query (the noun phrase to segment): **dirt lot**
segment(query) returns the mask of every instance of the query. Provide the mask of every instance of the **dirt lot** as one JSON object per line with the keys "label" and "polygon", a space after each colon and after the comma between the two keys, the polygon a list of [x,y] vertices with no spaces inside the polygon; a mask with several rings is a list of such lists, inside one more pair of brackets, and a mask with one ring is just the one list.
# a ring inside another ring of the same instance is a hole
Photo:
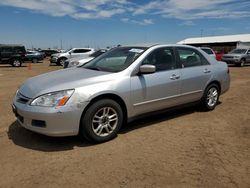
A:
{"label": "dirt lot", "polygon": [[43,63],[33,64],[30,71],[27,67],[17,68],[1,65],[0,70],[0,187],[23,187],[27,188],[40,187],[141,187],[238,187],[246,188],[250,186],[250,66],[242,68],[231,67],[231,90],[220,98],[220,103],[213,112],[202,112],[193,107],[166,113],[138,120],[124,127],[116,139],[100,145],[90,145],[77,137],[57,138],[52,138],[33,133],[20,127],[16,121],[10,107],[12,98],[17,88],[26,79],[32,76],[61,68],[56,66],[49,66],[48,60]]}

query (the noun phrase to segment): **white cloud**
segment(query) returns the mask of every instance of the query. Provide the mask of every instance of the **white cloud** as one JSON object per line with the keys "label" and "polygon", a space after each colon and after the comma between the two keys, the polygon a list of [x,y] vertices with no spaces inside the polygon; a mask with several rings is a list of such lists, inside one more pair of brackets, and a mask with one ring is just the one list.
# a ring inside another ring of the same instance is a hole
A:
{"label": "white cloud", "polygon": [[132,4],[126,0],[69,0],[5,0],[0,2],[0,5],[16,7],[30,10],[36,12],[46,14],[53,16],[65,16],[67,15],[79,19],[85,19],[108,18],[112,16],[126,12],[126,5]]}
{"label": "white cloud", "polygon": [[187,20],[183,22],[179,25],[186,26],[194,26],[196,24],[194,22],[190,20]]}
{"label": "white cloud", "polygon": [[125,23],[135,24],[144,26],[149,25],[155,24],[154,23],[152,19],[150,19],[137,20],[126,18],[122,18],[121,21]]}
{"label": "white cloud", "polygon": [[[213,19],[224,18],[235,18],[250,17],[250,0],[212,0],[208,1],[202,0],[155,0],[143,4],[139,1],[125,0],[2,0],[0,2],[0,6],[11,6],[29,10],[33,12],[41,13],[53,16],[69,16],[76,19],[93,19],[110,18],[119,15],[125,17],[129,17],[129,21],[121,20],[123,22],[131,23],[142,25],[148,25],[153,24],[153,20],[156,16],[160,16],[163,18],[174,18],[185,21],[181,25],[192,25],[191,20],[209,18]],[[148,19],[142,18],[146,16]],[[140,18],[140,22],[138,18]]]}
{"label": "white cloud", "polygon": [[174,18],[182,20],[190,20],[208,18],[235,18],[250,17],[250,10],[249,12],[250,5],[250,1],[244,0],[239,1],[231,0],[215,0],[211,1],[197,0],[156,0],[149,3],[145,5],[137,7],[133,14],[136,15],[159,15],[166,18]]}

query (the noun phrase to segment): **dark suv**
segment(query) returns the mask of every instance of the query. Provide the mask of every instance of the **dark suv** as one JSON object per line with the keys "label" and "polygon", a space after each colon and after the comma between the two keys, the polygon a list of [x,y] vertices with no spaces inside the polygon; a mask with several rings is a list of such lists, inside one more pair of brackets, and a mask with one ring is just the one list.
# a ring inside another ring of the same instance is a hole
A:
{"label": "dark suv", "polygon": [[0,64],[10,64],[15,67],[20,67],[24,61],[26,52],[25,47],[21,45],[6,45],[0,44]]}

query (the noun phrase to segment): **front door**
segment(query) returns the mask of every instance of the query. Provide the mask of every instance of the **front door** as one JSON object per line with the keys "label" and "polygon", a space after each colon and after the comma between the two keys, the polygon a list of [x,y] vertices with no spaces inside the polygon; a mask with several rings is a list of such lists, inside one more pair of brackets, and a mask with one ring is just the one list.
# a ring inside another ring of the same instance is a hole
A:
{"label": "front door", "polygon": [[150,64],[156,66],[156,72],[151,74],[147,74],[137,75],[131,77],[131,100],[133,104],[134,115],[145,113],[169,107],[174,106],[179,103],[177,99],[180,92],[180,69],[177,69],[177,67],[175,59],[174,52],[172,48],[166,47],[168,48],[162,48],[154,50],[151,54],[150,53],[142,63],[142,64]]}

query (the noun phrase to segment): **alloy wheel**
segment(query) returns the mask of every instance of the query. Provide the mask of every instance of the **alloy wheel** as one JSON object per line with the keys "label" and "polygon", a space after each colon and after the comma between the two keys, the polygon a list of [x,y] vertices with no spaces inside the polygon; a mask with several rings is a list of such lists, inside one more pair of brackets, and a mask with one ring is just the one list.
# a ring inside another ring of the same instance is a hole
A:
{"label": "alloy wheel", "polygon": [[210,107],[212,107],[216,105],[218,98],[218,91],[215,87],[211,87],[213,88],[210,88],[207,94],[207,105]]}
{"label": "alloy wheel", "polygon": [[118,122],[118,114],[114,108],[110,107],[104,107],[100,109],[94,114],[92,121],[92,129],[94,133],[98,136],[103,137],[105,137],[109,135],[116,129]]}

